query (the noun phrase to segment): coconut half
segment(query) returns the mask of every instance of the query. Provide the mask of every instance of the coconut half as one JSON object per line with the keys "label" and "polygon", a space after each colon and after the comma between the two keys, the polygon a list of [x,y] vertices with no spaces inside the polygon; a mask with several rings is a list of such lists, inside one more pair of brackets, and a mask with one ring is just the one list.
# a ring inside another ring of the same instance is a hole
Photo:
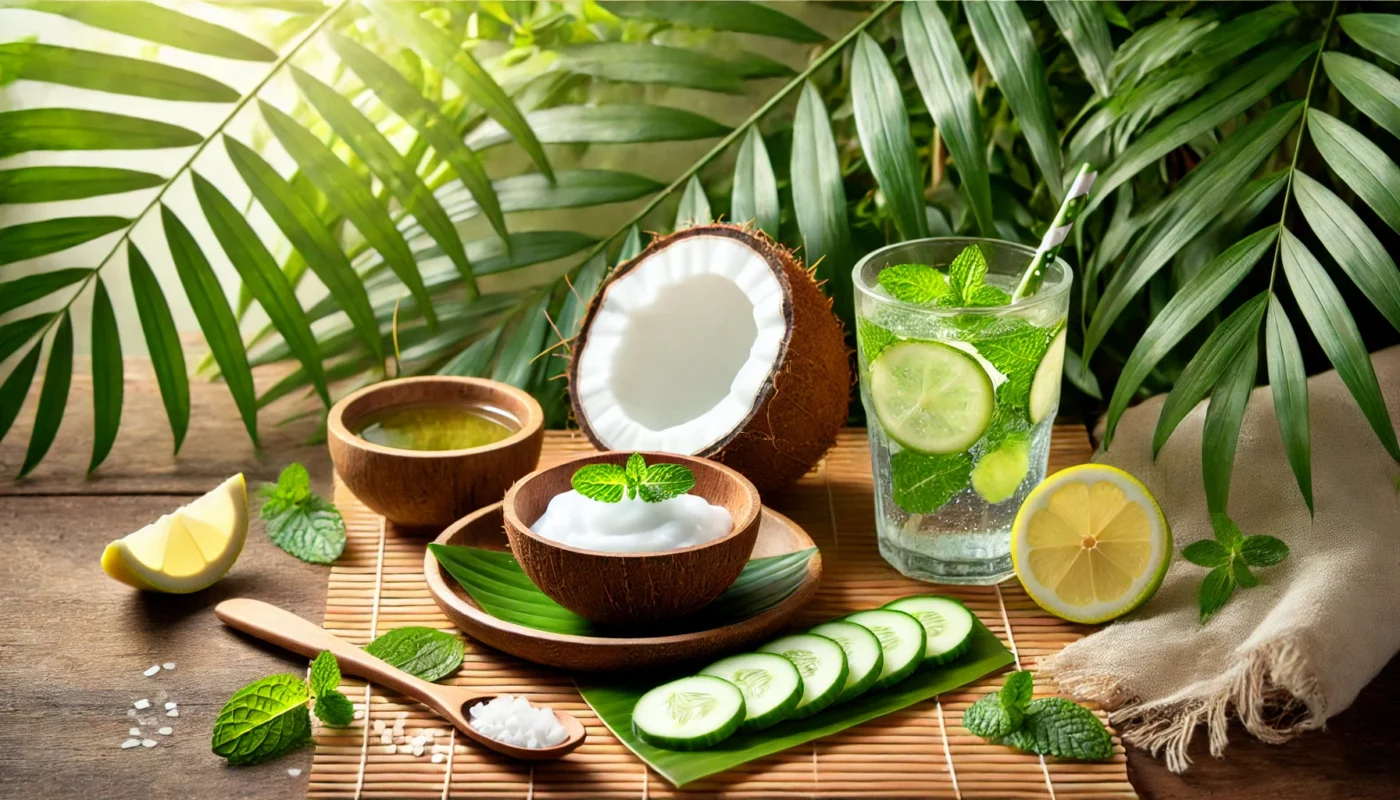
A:
{"label": "coconut half", "polygon": [[573,350],[569,375],[574,413],[583,432],[600,449],[671,452],[712,458],[743,473],[762,491],[785,487],[810,470],[831,446],[846,417],[851,373],[841,326],[820,288],[795,256],[760,233],[731,225],[704,225],[660,238],[610,276],[589,308]]}

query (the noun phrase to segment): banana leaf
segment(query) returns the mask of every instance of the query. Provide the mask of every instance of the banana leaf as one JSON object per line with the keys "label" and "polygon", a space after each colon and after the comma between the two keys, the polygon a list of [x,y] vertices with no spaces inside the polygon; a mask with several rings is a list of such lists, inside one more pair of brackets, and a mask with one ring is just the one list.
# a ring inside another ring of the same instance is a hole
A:
{"label": "banana leaf", "polygon": [[599,681],[593,677],[576,681],[583,698],[616,737],[646,763],[677,787],[840,731],[911,706],[967,684],[1015,662],[1000,640],[978,620],[974,624],[970,651],[947,665],[920,670],[900,683],[833,706],[809,718],[785,721],[761,731],[738,733],[708,749],[691,752],[665,750],[643,743],[634,733],[631,716],[633,708],[644,692],[680,675],[651,676],[629,681]]}
{"label": "banana leaf", "polygon": [[[561,606],[543,593],[528,578],[510,553],[469,547],[431,543],[427,546],[440,563],[458,582],[481,608],[498,619],[554,633],[599,637],[640,635],[635,626],[621,630],[590,621]],[[733,584],[705,609],[657,629],[645,631],[645,635],[661,635],[711,629],[734,623],[761,613],[779,604],[803,583],[814,547],[802,551],[750,560]]]}

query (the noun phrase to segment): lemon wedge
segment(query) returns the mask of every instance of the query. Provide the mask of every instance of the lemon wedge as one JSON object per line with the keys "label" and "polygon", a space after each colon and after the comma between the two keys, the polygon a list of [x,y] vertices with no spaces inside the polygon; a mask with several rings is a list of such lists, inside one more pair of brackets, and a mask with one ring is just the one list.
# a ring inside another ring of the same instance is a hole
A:
{"label": "lemon wedge", "polygon": [[208,587],[224,576],[238,558],[245,543],[248,524],[248,506],[245,480],[241,472],[198,499],[149,525],[109,544],[102,555],[102,568],[109,576],[138,589],[174,593],[191,593]]}
{"label": "lemon wedge", "polygon": [[1155,593],[1167,571],[1173,547],[1169,524],[1154,497],[1143,484],[1125,471],[1106,465],[1088,464],[1066,469],[1045,479],[1031,491],[1018,513],[1012,529],[1011,553],[1015,572],[1032,599],[1044,609],[1069,621],[1100,624],[1137,608]]}

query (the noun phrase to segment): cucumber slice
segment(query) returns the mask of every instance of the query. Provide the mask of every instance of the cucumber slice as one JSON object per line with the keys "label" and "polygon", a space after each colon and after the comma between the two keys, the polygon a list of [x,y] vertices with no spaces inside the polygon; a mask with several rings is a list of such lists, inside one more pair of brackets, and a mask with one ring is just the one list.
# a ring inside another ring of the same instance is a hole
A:
{"label": "cucumber slice", "polygon": [[926,634],[922,625],[911,615],[902,611],[882,608],[851,614],[844,619],[869,629],[879,641],[883,657],[882,672],[871,689],[877,690],[896,684],[914,672],[922,662],[925,648]]}
{"label": "cucumber slice", "polygon": [[640,739],[654,746],[674,750],[699,750],[713,745],[727,738],[740,728],[746,712],[743,694],[736,686],[719,678],[701,675],[682,678],[652,689],[640,698],[633,710],[633,728]]}
{"label": "cucumber slice", "polygon": [[783,656],[770,653],[745,653],[720,660],[702,670],[700,674],[720,678],[738,687],[743,694],[746,712],[742,727],[746,730],[758,730],[772,725],[790,716],[803,697],[803,680],[796,666]]}
{"label": "cucumber slice", "polygon": [[1066,328],[1062,327],[1052,340],[1034,375],[1030,390],[1028,411],[1030,420],[1033,424],[1038,423],[1051,414],[1058,404],[1060,392],[1066,345]]}
{"label": "cucumber slice", "polygon": [[975,491],[989,504],[1001,503],[1013,497],[1029,471],[1030,441],[1022,434],[1017,434],[1006,440],[998,447],[980,458],[970,475],[970,482]]}
{"label": "cucumber slice", "polygon": [[852,622],[836,620],[813,627],[809,632],[835,641],[845,654],[848,669],[844,685],[835,702],[844,703],[866,692],[879,679],[883,665],[883,655],[879,641],[870,630]]}
{"label": "cucumber slice", "polygon": [[927,635],[923,664],[928,666],[945,664],[962,656],[970,647],[974,623],[974,616],[960,601],[948,597],[932,595],[919,595],[900,599],[887,604],[885,608],[905,612],[919,621]]}
{"label": "cucumber slice", "polygon": [[961,452],[972,446],[984,433],[993,415],[995,396],[990,376],[973,356],[945,344],[923,341],[905,341],[887,347],[870,365],[870,393],[877,417],[886,434],[905,448],[928,454],[948,454]]}
{"label": "cucumber slice", "polygon": [[803,692],[800,701],[791,713],[791,718],[804,718],[817,713],[834,703],[844,688],[849,670],[845,653],[838,643],[821,635],[806,633],[782,637],[759,648],[760,652],[777,654],[792,662],[802,677]]}

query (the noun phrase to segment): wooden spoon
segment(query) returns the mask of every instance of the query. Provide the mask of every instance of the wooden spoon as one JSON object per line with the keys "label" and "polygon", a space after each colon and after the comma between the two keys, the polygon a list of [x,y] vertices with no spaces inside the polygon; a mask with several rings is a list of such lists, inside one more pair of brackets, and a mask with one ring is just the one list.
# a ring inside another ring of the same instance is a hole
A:
{"label": "wooden spoon", "polygon": [[247,598],[234,598],[219,603],[215,609],[216,616],[226,624],[260,639],[308,657],[314,657],[322,651],[329,651],[336,657],[341,670],[393,689],[424,703],[450,722],[467,737],[492,750],[521,760],[546,760],[560,758],[577,748],[586,739],[586,732],[580,720],[565,712],[553,710],[569,737],[560,744],[543,748],[518,747],[488,737],[471,726],[468,720],[468,710],[478,702],[489,702],[495,695],[479,694],[469,689],[428,682],[400,670],[303,618],[267,603]]}

